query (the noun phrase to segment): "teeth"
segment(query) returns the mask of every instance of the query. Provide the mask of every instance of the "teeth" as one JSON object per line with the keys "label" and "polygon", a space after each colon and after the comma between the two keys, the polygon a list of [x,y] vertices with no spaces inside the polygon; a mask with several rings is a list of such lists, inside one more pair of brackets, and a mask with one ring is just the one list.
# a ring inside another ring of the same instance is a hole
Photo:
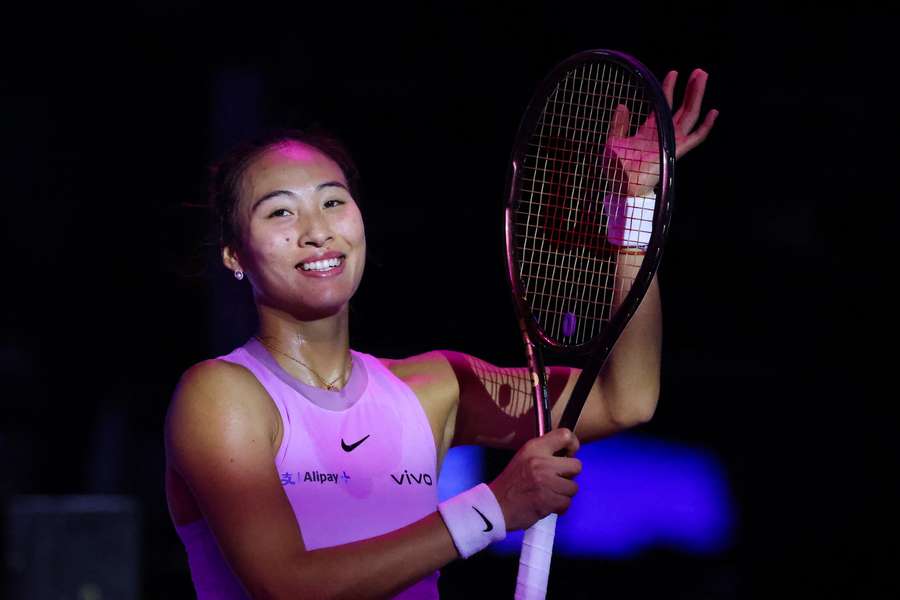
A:
{"label": "teeth", "polygon": [[301,268],[305,271],[322,271],[334,268],[340,265],[343,259],[341,258],[332,258],[328,259],[304,263],[301,264]]}

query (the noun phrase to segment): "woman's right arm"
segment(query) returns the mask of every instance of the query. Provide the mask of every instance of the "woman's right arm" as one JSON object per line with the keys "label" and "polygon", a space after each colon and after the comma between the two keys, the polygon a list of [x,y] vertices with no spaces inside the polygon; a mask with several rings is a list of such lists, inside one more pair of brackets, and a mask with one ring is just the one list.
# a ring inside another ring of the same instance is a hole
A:
{"label": "woman's right arm", "polygon": [[[177,387],[166,421],[166,442],[169,464],[184,479],[214,535],[225,558],[252,598],[301,598],[381,597],[395,594],[459,556],[441,516],[436,512],[403,528],[377,537],[339,546],[307,551],[292,509],[274,466],[272,405],[261,385],[241,367],[221,361],[207,361],[188,370]],[[510,529],[528,526],[532,519],[566,508],[569,500],[565,495],[540,493],[560,475],[545,468],[535,473],[528,467],[543,464],[534,457],[550,457],[559,448],[573,449],[574,436],[559,434],[553,440],[531,445],[526,452],[520,452],[491,486],[499,500]],[[526,493],[506,494],[514,486]],[[515,497],[515,505],[503,498]]]}

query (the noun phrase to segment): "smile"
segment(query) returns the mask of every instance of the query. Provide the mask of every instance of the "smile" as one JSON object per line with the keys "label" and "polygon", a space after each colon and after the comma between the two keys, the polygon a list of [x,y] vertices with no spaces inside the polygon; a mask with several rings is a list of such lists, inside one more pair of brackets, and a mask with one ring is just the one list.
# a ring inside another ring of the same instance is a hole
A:
{"label": "smile", "polygon": [[331,270],[340,266],[343,264],[345,257],[340,255],[339,257],[335,257],[299,263],[296,268],[298,268],[304,271],[323,272]]}

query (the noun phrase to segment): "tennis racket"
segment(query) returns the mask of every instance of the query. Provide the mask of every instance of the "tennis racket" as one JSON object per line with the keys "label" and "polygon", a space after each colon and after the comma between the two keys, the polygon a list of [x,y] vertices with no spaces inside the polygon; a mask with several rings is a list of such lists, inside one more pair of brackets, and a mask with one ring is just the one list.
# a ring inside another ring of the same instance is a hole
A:
{"label": "tennis racket", "polygon": [[[640,62],[622,53],[606,50],[591,50],[574,55],[554,68],[535,93],[520,125],[513,150],[505,211],[505,231],[509,279],[532,378],[537,431],[541,436],[552,428],[542,346],[562,355],[588,355],[559,425],[574,430],[586,398],[616,340],[640,304],[660,261],[671,212],[675,149],[671,112],[660,84]],[[532,600],[545,597],[557,515],[550,514],[525,532],[515,598]]]}

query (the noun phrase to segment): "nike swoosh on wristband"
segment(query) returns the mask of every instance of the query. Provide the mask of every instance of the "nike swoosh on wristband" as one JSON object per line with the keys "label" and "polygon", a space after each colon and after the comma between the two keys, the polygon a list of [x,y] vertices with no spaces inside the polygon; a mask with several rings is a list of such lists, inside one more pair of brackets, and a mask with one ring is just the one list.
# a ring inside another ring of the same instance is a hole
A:
{"label": "nike swoosh on wristband", "polygon": [[484,520],[486,527],[482,532],[490,532],[493,528],[493,524],[487,519],[483,513],[473,506],[472,508],[476,511],[479,515]]}
{"label": "nike swoosh on wristband", "polygon": [[349,445],[345,443],[343,439],[341,439],[341,445],[342,449],[346,452],[351,452],[357,447],[369,438],[371,434],[369,434],[361,439],[354,443]]}

